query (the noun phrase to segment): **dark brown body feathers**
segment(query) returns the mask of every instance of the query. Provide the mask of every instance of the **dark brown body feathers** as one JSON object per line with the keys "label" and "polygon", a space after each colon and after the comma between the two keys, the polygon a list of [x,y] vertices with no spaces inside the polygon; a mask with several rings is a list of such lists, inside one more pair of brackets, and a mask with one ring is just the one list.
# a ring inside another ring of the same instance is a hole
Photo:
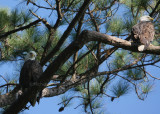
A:
{"label": "dark brown body feathers", "polygon": [[[43,72],[43,70],[40,64],[38,64],[40,63],[34,60],[27,60],[24,64],[21,70],[20,74],[19,83],[21,87],[23,92],[25,92],[26,89],[29,88],[35,84],[37,84],[36,82],[39,78]],[[33,102],[32,99],[30,102],[32,106],[34,106],[36,102],[36,99],[38,103],[40,98],[41,93],[41,91],[38,96],[40,97],[38,99],[36,95],[34,100],[33,98]]]}

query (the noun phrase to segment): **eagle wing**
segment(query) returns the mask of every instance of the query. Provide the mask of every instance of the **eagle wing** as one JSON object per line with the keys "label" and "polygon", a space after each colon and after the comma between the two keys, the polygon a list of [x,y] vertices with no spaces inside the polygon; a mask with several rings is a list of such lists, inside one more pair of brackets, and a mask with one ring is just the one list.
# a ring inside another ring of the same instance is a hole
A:
{"label": "eagle wing", "polygon": [[29,60],[25,62],[21,70],[20,75],[19,84],[21,85],[22,89],[27,88],[28,88],[37,81],[40,76],[43,72],[41,65],[36,61],[32,60]]}
{"label": "eagle wing", "polygon": [[141,22],[137,24],[132,27],[132,37],[133,41],[134,41],[139,44],[142,45],[146,46],[145,47],[145,50],[149,45],[152,40],[153,42],[155,32],[154,28],[154,24],[153,26],[152,22]]}
{"label": "eagle wing", "polygon": [[[19,83],[22,88],[22,91],[25,92],[25,90],[34,85],[35,84],[39,84],[35,82],[39,79],[39,78],[43,72],[43,70],[41,66],[37,61],[33,60],[29,60],[25,62],[21,70],[20,75]],[[33,97],[30,101],[31,105],[34,106],[37,100],[38,104],[39,102],[39,101],[42,95],[42,89],[40,92]]]}

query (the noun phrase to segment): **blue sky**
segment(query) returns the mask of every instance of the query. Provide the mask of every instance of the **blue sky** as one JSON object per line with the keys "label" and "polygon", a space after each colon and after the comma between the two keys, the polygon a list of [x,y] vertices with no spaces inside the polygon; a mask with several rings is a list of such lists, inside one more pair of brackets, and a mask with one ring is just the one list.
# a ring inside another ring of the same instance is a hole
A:
{"label": "blue sky", "polygon": [[[136,92],[132,92],[119,98],[120,99],[115,99],[114,102],[111,102],[109,98],[104,98],[104,104],[103,109],[105,114],[159,114],[160,112],[160,107],[159,109],[160,103],[160,83],[159,81],[155,81],[154,87],[152,91],[153,92],[150,92],[146,100],[144,101],[139,100],[135,93]],[[61,96],[56,96],[58,97],[48,98],[44,98],[41,100],[39,105],[37,105],[29,110],[24,112],[24,114],[48,114],[52,113],[57,114],[69,114],[67,113],[74,114],[83,114],[82,108],[80,107],[77,109],[73,109],[78,105],[74,102],[79,102],[76,100],[73,101],[71,106],[67,108],[62,112],[58,112],[60,106],[57,104],[61,102],[60,97]],[[8,63],[7,64],[1,65],[0,68],[0,75],[2,75],[7,76],[7,75],[11,76],[14,72],[15,69],[13,64]],[[0,0],[0,8],[8,7],[7,8],[11,9],[15,8],[17,4],[20,1],[16,0]],[[151,67],[147,67],[148,71],[154,76],[158,77],[160,73],[160,70]],[[8,68],[8,67],[10,67],[9,71]]]}

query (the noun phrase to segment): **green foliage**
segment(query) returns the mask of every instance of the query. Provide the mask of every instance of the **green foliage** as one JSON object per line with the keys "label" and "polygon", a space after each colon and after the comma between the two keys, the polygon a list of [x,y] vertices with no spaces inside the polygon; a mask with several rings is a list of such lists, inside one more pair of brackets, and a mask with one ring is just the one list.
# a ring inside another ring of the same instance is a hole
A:
{"label": "green foliage", "polygon": [[62,95],[61,99],[62,101],[63,106],[67,107],[67,106],[71,105],[69,103],[71,102],[67,102],[71,99],[68,95]]}
{"label": "green foliage", "polygon": [[130,69],[126,71],[125,75],[129,78],[133,79],[134,80],[139,80],[144,78],[145,76],[144,71],[143,70],[134,68],[135,69]]}
{"label": "green foliage", "polygon": [[[9,18],[8,9],[0,9],[0,30],[2,30],[2,29],[7,27],[9,24]],[[5,29],[1,32],[0,33],[0,34],[4,32],[5,32],[6,29]]]}
{"label": "green foliage", "polygon": [[11,14],[11,18],[10,19],[11,25],[15,27],[18,26],[21,19],[22,18],[19,14],[19,11],[20,10],[16,9],[12,11]]}
{"label": "green foliage", "polygon": [[100,0],[96,1],[98,0],[93,0],[95,7],[93,8],[100,9],[103,7],[106,7],[108,5],[110,0]]}
{"label": "green foliage", "polygon": [[14,57],[18,56],[22,54],[22,52],[27,51],[27,52],[31,50],[40,51],[42,47],[41,48],[42,44],[46,41],[44,41],[45,39],[42,34],[36,34],[41,32],[37,30],[39,29],[37,28],[31,28],[27,30],[26,31],[25,33],[24,31],[22,35],[18,34],[14,34],[16,35],[11,37],[13,38],[8,39],[8,43],[10,47],[9,49],[10,53],[8,56],[11,56],[11,54],[13,58]]}
{"label": "green foliage", "polygon": [[56,74],[63,75],[65,75],[69,68],[71,67],[72,63],[71,61],[67,61],[57,72]]}
{"label": "green foliage", "polygon": [[95,99],[97,100],[93,100],[92,105],[93,110],[94,109],[98,109],[102,107],[102,101],[99,99]]}
{"label": "green foliage", "polygon": [[147,2],[148,3],[152,3],[150,1],[152,0],[120,0],[121,3],[125,3],[125,6],[126,4],[129,8],[130,6],[137,7],[141,7],[141,9],[145,9],[143,8],[148,6]]}
{"label": "green foliage", "polygon": [[[65,0],[61,1],[61,3],[62,7],[68,7],[69,5],[72,1],[73,0]],[[83,3],[83,1],[81,0],[74,0],[72,7],[72,8],[76,6],[74,5],[77,5]]]}
{"label": "green foliage", "polygon": [[128,93],[130,89],[130,87],[129,83],[128,83],[124,81],[121,80],[119,81],[115,84],[112,86],[111,92],[112,92],[114,96],[119,97]]}
{"label": "green foliage", "polygon": [[20,11],[18,10],[20,9],[14,9],[16,10],[12,10],[11,13],[10,18],[10,22],[13,27],[17,27],[21,26],[26,23],[30,21],[32,19],[32,15],[27,11],[22,11],[24,10]]}
{"label": "green foliage", "polygon": [[110,64],[112,69],[120,68],[128,64],[131,64],[129,63],[133,60],[132,59],[130,55],[129,53],[128,55],[128,51],[122,50],[118,51],[115,52],[115,57],[111,62]]}
{"label": "green foliage", "polygon": [[[78,66],[76,70],[78,74],[82,73],[87,70],[91,68],[92,68],[93,64],[94,66],[95,60],[95,59],[93,55],[91,54],[89,54],[83,58],[77,65]],[[80,56],[79,55],[79,57],[80,57]]]}
{"label": "green foliage", "polygon": [[136,52],[132,52],[132,55],[131,55],[134,59],[138,59],[143,55],[141,54]]}
{"label": "green foliage", "polygon": [[100,86],[101,88],[100,83],[98,83],[95,79],[95,81],[91,83],[90,88],[90,93],[93,95],[98,95],[100,92]]}
{"label": "green foliage", "polygon": [[74,91],[79,92],[85,89],[84,88],[82,85],[79,85],[77,86],[73,89]]}
{"label": "green foliage", "polygon": [[137,25],[137,19],[126,18],[124,24],[125,22],[126,31],[130,33],[132,29],[132,28],[136,23]]}
{"label": "green foliage", "polygon": [[123,33],[126,28],[125,29],[125,24],[123,20],[121,19],[123,18],[114,18],[108,23],[106,23],[106,30],[107,32],[111,32],[113,34],[119,35]]}
{"label": "green foliage", "polygon": [[148,83],[142,83],[140,84],[141,88],[143,94],[147,94],[152,90],[153,86],[152,84]]}

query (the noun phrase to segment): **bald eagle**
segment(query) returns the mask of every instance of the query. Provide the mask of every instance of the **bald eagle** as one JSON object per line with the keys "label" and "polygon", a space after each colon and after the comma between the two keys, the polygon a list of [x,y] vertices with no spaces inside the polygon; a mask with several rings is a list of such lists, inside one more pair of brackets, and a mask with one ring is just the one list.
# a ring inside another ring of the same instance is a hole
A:
{"label": "bald eagle", "polygon": [[133,41],[134,42],[138,44],[138,51],[144,51],[149,46],[151,41],[153,41],[155,33],[154,25],[153,25],[151,21],[154,21],[152,20],[154,19],[149,16],[145,15],[145,16],[140,17],[140,22],[132,27],[131,36],[131,37]]}
{"label": "bald eagle", "polygon": [[[36,56],[36,53],[34,51],[30,51],[26,56],[25,58],[25,62],[21,70],[20,74],[19,83],[22,89],[23,94],[28,88],[29,88],[35,84],[37,84],[36,82],[40,76],[43,72],[41,65],[35,60]],[[33,106],[35,105],[36,101],[39,103],[40,97],[41,99],[42,91],[40,91],[34,98],[30,100],[30,104]]]}

